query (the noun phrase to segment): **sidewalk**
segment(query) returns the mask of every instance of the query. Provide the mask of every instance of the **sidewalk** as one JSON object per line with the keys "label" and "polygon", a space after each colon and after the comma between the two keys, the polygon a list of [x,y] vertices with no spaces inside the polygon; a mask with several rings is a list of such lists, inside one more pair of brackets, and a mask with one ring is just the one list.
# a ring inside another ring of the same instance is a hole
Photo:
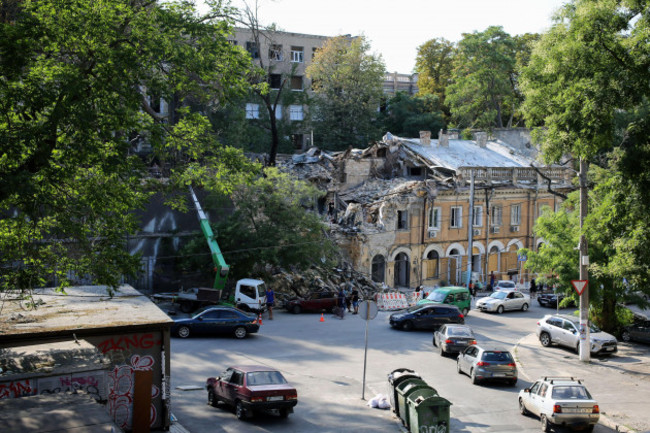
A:
{"label": "sidewalk", "polygon": [[542,376],[571,376],[581,379],[598,402],[601,412],[600,423],[616,431],[646,433],[650,433],[650,413],[648,409],[650,400],[650,347],[642,344],[631,344],[619,342],[618,353],[610,357],[592,357],[589,363],[581,362],[577,354],[567,349],[555,346],[544,349],[534,333],[524,337],[516,344],[514,352],[519,368],[520,379],[533,382]]}

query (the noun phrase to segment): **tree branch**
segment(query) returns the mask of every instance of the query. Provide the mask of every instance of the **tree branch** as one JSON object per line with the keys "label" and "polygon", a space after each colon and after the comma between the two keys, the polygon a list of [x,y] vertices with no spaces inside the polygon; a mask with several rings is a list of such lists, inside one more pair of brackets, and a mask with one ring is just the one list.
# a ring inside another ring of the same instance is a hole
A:
{"label": "tree branch", "polygon": [[540,171],[538,167],[534,166],[535,165],[531,163],[530,165],[537,173],[539,175],[547,182],[547,191],[552,194],[562,198],[562,199],[566,200],[568,199],[567,195],[564,194],[560,192],[553,190],[551,186],[552,184],[552,180],[542,172]]}

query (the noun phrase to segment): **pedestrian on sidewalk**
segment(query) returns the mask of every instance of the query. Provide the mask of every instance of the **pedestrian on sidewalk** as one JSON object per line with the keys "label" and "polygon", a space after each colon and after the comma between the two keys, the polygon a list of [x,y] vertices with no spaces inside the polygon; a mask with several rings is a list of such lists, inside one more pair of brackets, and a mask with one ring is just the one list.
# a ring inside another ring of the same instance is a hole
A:
{"label": "pedestrian on sidewalk", "polygon": [[530,295],[531,299],[535,299],[537,288],[536,282],[534,277],[533,277],[530,282]]}
{"label": "pedestrian on sidewalk", "polygon": [[358,314],[359,304],[359,294],[357,289],[355,288],[352,292],[352,296],[353,314]]}

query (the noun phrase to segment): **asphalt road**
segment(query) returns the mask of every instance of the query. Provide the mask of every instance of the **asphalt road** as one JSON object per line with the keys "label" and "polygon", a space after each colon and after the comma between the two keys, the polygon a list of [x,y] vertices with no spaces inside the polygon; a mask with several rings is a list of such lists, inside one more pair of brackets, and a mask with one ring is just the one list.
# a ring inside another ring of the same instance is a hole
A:
{"label": "asphalt road", "polygon": [[[409,368],[414,370],[443,397],[451,401],[451,432],[539,432],[539,420],[520,415],[517,406],[517,393],[529,383],[521,379],[516,387],[501,385],[472,385],[468,376],[457,374],[454,358],[440,356],[431,343],[432,335],[430,331],[405,332],[392,329],[388,323],[389,312],[380,312],[377,318],[368,323],[368,344],[365,392],[362,390],[364,362],[365,321],[348,313],[343,321],[327,313],[321,323],[319,314],[292,315],[281,310],[275,312],[275,320],[264,319],[260,332],[243,340],[226,337],[172,339],[171,356],[172,384],[172,412],[183,426],[192,433],[215,432],[394,432],[404,431],[392,411],[370,408],[366,404],[375,394],[388,394],[388,374],[397,368]],[[257,416],[243,422],[236,419],[232,410],[225,406],[214,408],[206,405],[207,395],[204,386],[207,377],[216,376],[228,366],[234,364],[263,364],[279,369],[298,390],[299,400],[295,413],[284,419],[270,415]],[[510,350],[521,337],[534,332],[537,319],[555,311],[532,305],[530,311],[505,313],[501,315],[472,311],[465,321],[476,331],[479,341],[490,341]],[[594,431],[600,433],[615,431],[598,424]]]}

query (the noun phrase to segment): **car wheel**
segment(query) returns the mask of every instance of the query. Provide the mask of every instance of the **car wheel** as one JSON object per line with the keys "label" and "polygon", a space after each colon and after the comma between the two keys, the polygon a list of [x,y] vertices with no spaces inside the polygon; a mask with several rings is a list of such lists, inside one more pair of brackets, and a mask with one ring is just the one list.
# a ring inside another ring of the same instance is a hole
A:
{"label": "car wheel", "polygon": [[438,346],[439,348],[439,352],[441,357],[443,357],[447,354],[446,353],[442,345],[442,344]]}
{"label": "car wheel", "polygon": [[546,332],[544,332],[540,334],[540,341],[543,347],[549,347],[551,344],[551,340],[550,335]]}
{"label": "car wheel", "polygon": [[590,425],[584,430],[588,433],[594,432],[593,431],[595,426],[594,425]]}
{"label": "car wheel", "polygon": [[292,309],[292,313],[295,314],[300,314],[301,312],[301,307],[298,305],[294,305]]}
{"label": "car wheel", "polygon": [[578,340],[578,344],[577,342],[575,349],[576,354],[579,354],[580,352],[580,343]]}
{"label": "car wheel", "polygon": [[234,333],[235,337],[239,339],[242,339],[246,337],[247,335],[247,331],[245,327],[241,326],[240,326],[236,328],[235,327]]}
{"label": "car wheel", "polygon": [[279,416],[282,418],[287,418],[289,414],[289,410],[287,409],[280,409],[279,412]]}
{"label": "car wheel", "polygon": [[459,374],[463,374],[462,370],[460,366],[460,360],[458,357],[457,362],[457,373]]}
{"label": "car wheel", "polygon": [[551,425],[548,421],[546,415],[543,415],[543,413],[540,417],[541,427],[542,431],[546,433],[547,433],[551,431]]}
{"label": "car wheel", "polygon": [[211,388],[208,392],[208,405],[212,406],[213,407],[217,407],[219,402],[218,398],[217,398],[215,393]]}
{"label": "car wheel", "polygon": [[470,377],[473,385],[478,385],[480,381],[479,380],[476,375],[474,370],[473,368],[470,372]]}
{"label": "car wheel", "polygon": [[432,341],[434,347],[437,347],[436,339],[435,337],[435,333]]}
{"label": "car wheel", "polygon": [[525,416],[529,414],[529,412],[526,408],[522,398],[519,398],[519,410],[521,414]]}
{"label": "car wheel", "polygon": [[509,385],[514,387],[515,385],[516,387],[517,381],[516,377],[515,379],[511,380],[509,383]]}
{"label": "car wheel", "polygon": [[527,303],[524,303],[522,306],[521,310],[524,312],[528,310],[529,307]]}
{"label": "car wheel", "polygon": [[498,306],[498,307],[496,311],[498,314],[502,314],[504,312],[504,308],[503,305],[502,305]]}
{"label": "car wheel", "polygon": [[407,331],[409,331],[413,329],[413,325],[411,321],[406,321],[401,325],[402,330]]}
{"label": "car wheel", "polygon": [[190,336],[191,332],[189,327],[187,326],[182,326],[178,329],[177,334],[180,338],[186,338]]}
{"label": "car wheel", "polygon": [[626,342],[630,342],[631,340],[631,336],[629,332],[630,331],[624,330],[621,335],[622,340]]}
{"label": "car wheel", "polygon": [[235,413],[236,417],[240,420],[244,420],[246,417],[246,412],[241,401],[237,401],[236,404],[235,409]]}
{"label": "car wheel", "polygon": [[190,302],[185,301],[180,303],[180,308],[181,312],[185,313],[189,313],[192,312],[193,308],[193,306],[191,302]]}

